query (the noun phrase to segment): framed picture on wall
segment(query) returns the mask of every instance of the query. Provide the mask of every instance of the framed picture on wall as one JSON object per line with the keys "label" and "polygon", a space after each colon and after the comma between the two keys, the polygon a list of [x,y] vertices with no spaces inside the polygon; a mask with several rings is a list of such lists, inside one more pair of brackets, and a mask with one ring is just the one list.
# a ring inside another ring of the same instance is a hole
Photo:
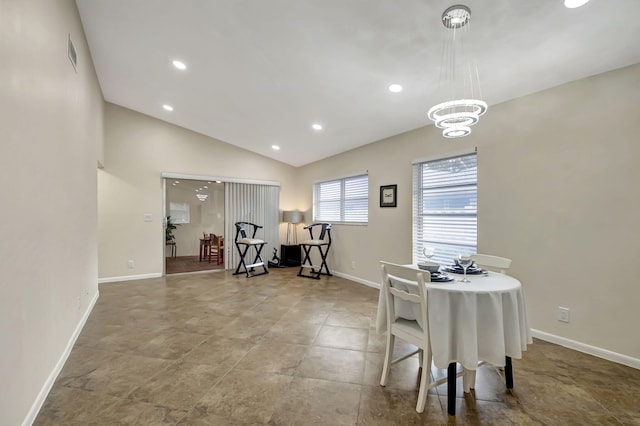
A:
{"label": "framed picture on wall", "polygon": [[397,207],[397,185],[393,185],[385,185],[380,187],[380,207]]}

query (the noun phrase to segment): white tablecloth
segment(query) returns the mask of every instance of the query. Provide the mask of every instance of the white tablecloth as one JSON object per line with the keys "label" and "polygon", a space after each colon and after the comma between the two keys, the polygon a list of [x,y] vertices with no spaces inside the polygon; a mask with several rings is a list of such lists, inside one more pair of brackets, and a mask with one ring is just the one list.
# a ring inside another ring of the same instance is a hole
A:
{"label": "white tablecloth", "polygon": [[[485,361],[497,366],[505,366],[505,355],[518,359],[522,357],[522,353],[532,341],[531,333],[528,322],[525,300],[521,284],[516,278],[502,274],[491,272],[487,275],[467,275],[470,283],[458,283],[460,276],[453,274],[457,281],[446,283],[426,283],[427,287],[431,343],[434,363],[438,368],[446,368],[450,362],[460,362],[465,369],[475,370],[479,361]],[[379,300],[376,326],[378,333],[386,333],[386,296],[381,290]],[[409,319],[417,319],[415,308],[420,309],[410,302],[396,301],[395,310],[398,317]],[[409,291],[417,294],[417,289],[414,285]]]}

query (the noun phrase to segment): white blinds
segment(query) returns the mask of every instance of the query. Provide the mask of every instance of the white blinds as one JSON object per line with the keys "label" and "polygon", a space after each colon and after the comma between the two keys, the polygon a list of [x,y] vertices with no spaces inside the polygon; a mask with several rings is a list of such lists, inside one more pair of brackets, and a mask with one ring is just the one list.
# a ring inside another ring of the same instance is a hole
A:
{"label": "white blinds", "polygon": [[[266,262],[271,259],[273,248],[278,246],[279,206],[279,186],[226,182],[225,187],[225,268],[235,268],[240,260],[234,242],[236,232],[235,223],[242,221],[254,223],[264,227],[256,233],[256,238],[262,239],[267,242],[262,252],[262,258]],[[248,256],[252,256],[251,251]]]}
{"label": "white blinds", "polygon": [[413,168],[413,202],[414,206],[413,217],[413,262],[424,261],[423,247],[432,247],[436,255],[430,260],[443,264],[453,264],[453,259],[462,253],[476,253],[477,241],[477,157],[475,153],[415,164]]}
{"label": "white blinds", "polygon": [[368,174],[343,178],[314,184],[314,207],[313,211],[314,221],[330,222],[335,223],[368,223]]}

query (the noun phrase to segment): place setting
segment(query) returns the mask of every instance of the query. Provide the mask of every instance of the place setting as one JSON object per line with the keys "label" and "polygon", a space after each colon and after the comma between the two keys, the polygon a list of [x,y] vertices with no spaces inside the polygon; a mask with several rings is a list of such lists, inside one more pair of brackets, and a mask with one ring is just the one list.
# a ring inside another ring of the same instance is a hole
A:
{"label": "place setting", "polygon": [[455,278],[447,274],[441,270],[441,265],[430,260],[434,256],[435,252],[433,248],[425,247],[423,250],[423,254],[427,260],[417,264],[418,268],[426,271],[430,272],[431,278],[431,282],[441,283],[454,281]]}
{"label": "place setting", "polygon": [[487,275],[488,271],[480,268],[475,264],[471,255],[465,254],[460,254],[457,259],[454,259],[454,264],[449,266],[442,267],[442,271],[444,272],[456,274],[462,274],[463,278],[459,280],[460,282],[467,283],[471,282],[467,279],[467,275]]}

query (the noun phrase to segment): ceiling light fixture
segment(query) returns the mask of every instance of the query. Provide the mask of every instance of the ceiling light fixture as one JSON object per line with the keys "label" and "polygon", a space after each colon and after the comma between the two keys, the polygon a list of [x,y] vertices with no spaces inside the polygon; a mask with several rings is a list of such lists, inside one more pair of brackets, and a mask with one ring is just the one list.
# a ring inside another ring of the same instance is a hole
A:
{"label": "ceiling light fixture", "polygon": [[313,129],[317,131],[324,129],[322,128],[324,127],[320,124],[316,123],[315,122],[312,126]]}
{"label": "ceiling light fixture", "polygon": [[276,145],[272,145],[271,147],[272,149],[278,151],[276,150],[280,150],[280,146]]}
{"label": "ceiling light fixture", "polygon": [[[487,111],[487,103],[474,97],[481,97],[478,68],[471,59],[471,55],[464,51],[469,47],[465,44],[464,33],[469,33],[471,10],[465,5],[455,5],[446,9],[442,15],[442,24],[451,31],[451,38],[445,47],[441,63],[440,80],[441,91],[443,91],[442,98],[448,99],[432,107],[428,112],[428,117],[435,122],[436,127],[443,129],[443,137],[452,138],[464,137],[471,133],[471,126],[479,121],[479,117]],[[458,63],[458,53],[462,58],[462,63]]]}
{"label": "ceiling light fixture", "polygon": [[186,68],[186,64],[178,60],[174,60],[172,63],[174,67],[181,70],[185,70]]}
{"label": "ceiling light fixture", "polygon": [[582,6],[586,4],[589,0],[564,0],[564,6],[568,8],[577,8]]}
{"label": "ceiling light fixture", "polygon": [[391,84],[388,88],[390,92],[394,93],[398,93],[402,91],[403,89],[403,87],[399,84]]}
{"label": "ceiling light fixture", "polygon": [[196,196],[201,202],[205,201],[208,197],[208,195],[206,194],[196,194]]}
{"label": "ceiling light fixture", "polygon": [[173,111],[174,109],[171,105],[165,104],[162,107],[167,111]]}

